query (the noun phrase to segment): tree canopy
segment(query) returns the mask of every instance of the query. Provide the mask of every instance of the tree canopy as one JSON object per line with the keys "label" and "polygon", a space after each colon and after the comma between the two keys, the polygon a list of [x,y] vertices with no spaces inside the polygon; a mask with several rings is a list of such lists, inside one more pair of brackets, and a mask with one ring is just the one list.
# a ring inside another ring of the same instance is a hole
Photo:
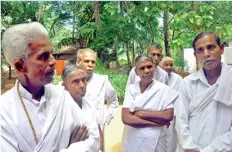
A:
{"label": "tree canopy", "polygon": [[37,21],[41,22],[48,30],[56,51],[59,51],[60,47],[64,45],[75,44],[77,39],[83,39],[87,46],[97,51],[100,58],[106,65],[111,61],[118,61],[120,56],[126,55],[128,66],[132,66],[135,56],[144,52],[148,44],[154,42],[160,43],[163,47],[163,51],[164,55],[172,56],[175,59],[178,66],[184,66],[184,62],[182,58],[183,54],[182,50],[191,46],[192,40],[199,32],[206,31],[211,31],[217,33],[223,40],[232,39],[232,2],[214,2],[209,1],[197,2],[180,2],[138,1],[95,1],[91,2],[65,1],[24,1],[20,2],[14,1],[3,1],[1,4],[1,31],[15,24]]}

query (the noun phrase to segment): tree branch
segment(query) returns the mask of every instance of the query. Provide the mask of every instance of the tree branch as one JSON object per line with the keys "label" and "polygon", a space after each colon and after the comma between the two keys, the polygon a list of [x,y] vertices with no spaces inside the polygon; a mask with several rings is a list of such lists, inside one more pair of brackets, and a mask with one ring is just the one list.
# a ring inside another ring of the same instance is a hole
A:
{"label": "tree branch", "polygon": [[176,38],[180,36],[180,35],[189,30],[187,29],[184,30],[177,34],[178,35],[174,37]]}

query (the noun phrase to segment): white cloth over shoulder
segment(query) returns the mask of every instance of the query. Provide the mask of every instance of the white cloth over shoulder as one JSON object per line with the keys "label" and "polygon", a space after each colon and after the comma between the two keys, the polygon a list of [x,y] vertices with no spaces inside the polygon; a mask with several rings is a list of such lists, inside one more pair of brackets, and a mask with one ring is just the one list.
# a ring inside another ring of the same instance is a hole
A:
{"label": "white cloth over shoulder", "polygon": [[[154,80],[152,84],[146,89],[144,93],[141,94],[140,89],[139,82],[131,85],[127,88],[124,101],[123,108],[129,108],[131,112],[138,111],[138,110],[157,111],[164,110],[168,108],[173,108],[173,104],[177,98],[178,97],[178,93],[170,88],[164,84]],[[136,128],[129,126],[125,125],[124,130],[122,144],[122,152],[154,152],[159,145],[156,144],[160,141],[157,141],[162,139],[166,140],[166,138],[163,138],[164,137],[167,132],[165,131],[164,127],[152,127]],[[165,152],[167,148],[163,148],[163,152]],[[160,139],[161,133],[162,130],[162,137]],[[162,142],[159,143],[166,143],[166,141]]]}
{"label": "white cloth over shoulder", "polygon": [[[168,80],[168,75],[166,71],[161,68],[162,67],[157,66],[155,71],[154,78],[156,80],[163,83],[167,84]],[[133,84],[137,81],[140,81],[140,77],[138,76],[137,75],[135,71],[135,67],[133,67],[130,72],[128,78],[127,82],[127,86],[131,85],[129,84]]]}
{"label": "white cloth over shoulder", "polygon": [[[86,121],[83,116],[78,105],[72,101],[72,98],[69,93],[65,91],[62,87],[58,87],[51,84],[45,85],[45,93],[39,102],[33,99],[31,94],[20,85],[20,92],[23,98],[24,102],[26,106],[35,129],[39,142],[36,146],[33,136],[33,133],[21,104],[17,91],[16,86],[15,86],[0,97],[1,125],[1,148],[2,152],[51,152],[49,151],[58,152],[71,152],[75,151],[82,152],[95,152],[96,150],[94,144],[99,138],[99,132],[97,127],[94,123]],[[89,138],[84,141],[78,142],[72,144],[68,147],[70,137],[73,130],[77,125],[83,125],[83,124],[87,125],[89,129]]]}
{"label": "white cloth over shoulder", "polygon": [[[88,101],[92,101],[97,111],[97,116],[100,123],[101,128],[102,130],[106,119],[108,116],[113,118],[116,114],[119,106],[118,101],[117,94],[115,90],[112,86],[108,79],[108,76],[103,75],[99,75],[94,73],[93,74],[89,81],[88,81],[86,94],[85,97]],[[104,104],[106,100],[108,104],[109,102],[109,106],[107,110],[106,112],[105,109]]]}
{"label": "white cloth over shoulder", "polygon": [[211,86],[208,83],[205,77],[202,69],[185,78],[181,87],[181,99],[178,105],[177,116],[177,121],[176,125],[180,141],[180,144],[177,151],[181,151],[181,149],[200,149],[201,152],[232,152],[232,87],[232,81],[230,78],[232,74],[232,67],[224,64],[223,63],[221,75],[215,84]]}

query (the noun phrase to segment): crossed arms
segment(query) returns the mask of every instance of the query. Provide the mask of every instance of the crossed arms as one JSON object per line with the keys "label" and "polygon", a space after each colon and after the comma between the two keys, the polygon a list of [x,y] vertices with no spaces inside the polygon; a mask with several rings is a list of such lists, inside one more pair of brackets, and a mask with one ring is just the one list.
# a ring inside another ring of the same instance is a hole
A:
{"label": "crossed arms", "polygon": [[122,108],[122,120],[124,124],[134,127],[156,127],[169,126],[170,124],[170,122],[173,118],[174,109],[172,108],[160,111],[148,111],[142,110],[134,112],[130,112],[129,108]]}

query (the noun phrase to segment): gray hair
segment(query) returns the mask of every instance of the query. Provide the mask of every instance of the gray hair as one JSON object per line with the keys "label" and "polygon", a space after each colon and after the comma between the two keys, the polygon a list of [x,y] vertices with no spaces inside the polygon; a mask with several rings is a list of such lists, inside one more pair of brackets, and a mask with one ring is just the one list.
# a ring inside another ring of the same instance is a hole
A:
{"label": "gray hair", "polygon": [[61,78],[62,76],[62,81],[65,82],[69,75],[74,71],[78,70],[78,69],[75,65],[71,64],[73,65],[64,66],[66,67],[62,70],[62,75]]}
{"label": "gray hair", "polygon": [[29,47],[29,45],[33,42],[37,41],[43,37],[48,38],[49,38],[48,32],[47,31],[42,24],[41,24],[37,22],[31,22],[33,23],[28,23],[15,25],[9,28],[4,32],[2,41],[3,51],[7,62],[14,68],[15,68],[14,64],[16,60],[23,59],[27,60],[31,52],[31,50]]}
{"label": "gray hair", "polygon": [[89,48],[85,48],[87,49],[79,49],[77,53],[77,57],[76,61],[79,62],[81,61],[82,56],[84,52],[89,52],[95,54],[97,58],[97,53],[91,49]]}
{"label": "gray hair", "polygon": [[137,62],[135,64],[136,70],[138,67],[138,65],[141,60],[147,60],[152,62],[153,64],[153,60],[152,57],[148,54],[146,54],[144,55],[139,56],[136,58]]}
{"label": "gray hair", "polygon": [[207,35],[213,35],[215,40],[220,47],[221,43],[219,36],[217,35],[213,32],[202,32],[198,34],[194,39],[192,43],[192,46],[194,50],[194,52],[196,52],[196,48],[195,45],[196,41],[203,37]]}
{"label": "gray hair", "polygon": [[153,43],[149,45],[148,45],[147,49],[151,48],[162,49],[161,45],[159,43],[155,42]]}
{"label": "gray hair", "polygon": [[167,56],[163,58],[160,63],[160,66],[163,66],[166,61],[172,61],[173,65],[174,64],[174,60],[170,57]]}

